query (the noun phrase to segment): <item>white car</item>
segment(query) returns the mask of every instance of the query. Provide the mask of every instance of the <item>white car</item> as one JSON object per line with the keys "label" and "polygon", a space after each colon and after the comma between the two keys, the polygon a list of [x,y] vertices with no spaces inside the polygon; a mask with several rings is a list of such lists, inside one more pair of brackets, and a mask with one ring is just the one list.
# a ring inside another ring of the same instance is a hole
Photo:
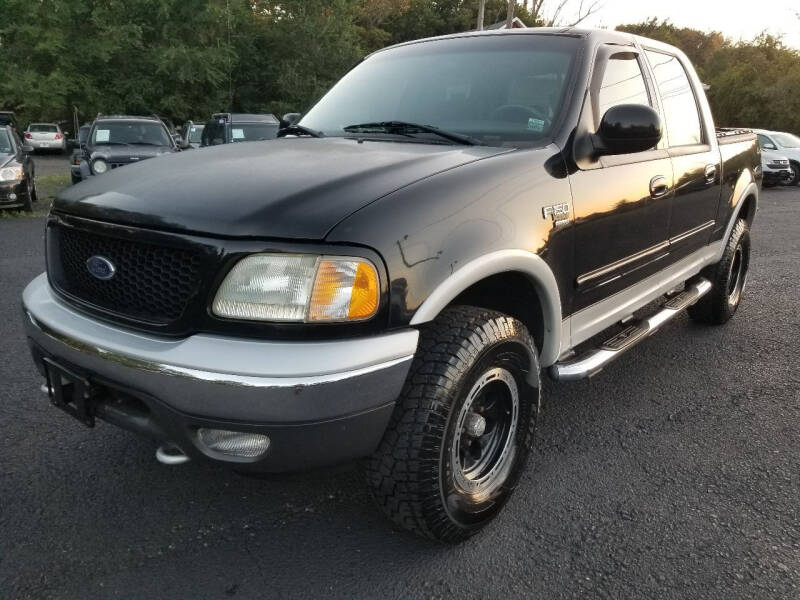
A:
{"label": "white car", "polygon": [[755,129],[757,130],[752,130],[757,134],[762,151],[776,151],[784,157],[789,159],[792,174],[790,180],[786,182],[789,185],[796,185],[800,184],[800,137],[789,133]]}
{"label": "white car", "polygon": [[31,123],[24,133],[25,143],[31,146],[34,151],[41,150],[50,150],[62,152],[66,152],[67,148],[67,141],[65,135],[57,124],[51,123]]}
{"label": "white car", "polygon": [[779,184],[788,185],[793,177],[793,173],[790,167],[790,161],[778,151],[762,147],[761,156],[762,160],[763,182],[763,187],[772,187]]}

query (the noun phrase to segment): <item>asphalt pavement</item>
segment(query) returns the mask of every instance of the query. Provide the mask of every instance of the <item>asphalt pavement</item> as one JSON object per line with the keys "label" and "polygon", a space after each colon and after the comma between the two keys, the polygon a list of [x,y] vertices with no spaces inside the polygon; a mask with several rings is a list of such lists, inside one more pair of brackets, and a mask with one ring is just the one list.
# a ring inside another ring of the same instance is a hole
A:
{"label": "asphalt pavement", "polygon": [[699,327],[683,316],[591,380],[572,384],[547,383],[535,450],[525,476],[505,511],[488,530],[456,548],[433,544],[396,529],[371,505],[358,464],[320,472],[253,480],[198,462],[171,468],[155,462],[154,444],[102,423],[91,431],[50,406],[38,388],[42,382],[28,356],[18,306],[23,285],[42,270],[42,218],[0,219],[0,303],[9,313],[0,323],[0,597],[4,599],[58,599],[375,598],[619,598],[800,599],[800,361],[800,189],[765,190],[753,232],[753,253],[748,286],[738,315],[725,327]]}

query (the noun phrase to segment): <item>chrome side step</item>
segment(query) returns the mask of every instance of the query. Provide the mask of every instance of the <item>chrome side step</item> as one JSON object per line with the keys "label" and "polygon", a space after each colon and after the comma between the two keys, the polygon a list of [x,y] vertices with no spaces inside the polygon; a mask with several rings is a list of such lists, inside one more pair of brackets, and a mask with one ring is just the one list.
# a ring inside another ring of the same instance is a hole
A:
{"label": "chrome side step", "polygon": [[684,309],[692,305],[711,290],[712,284],[706,279],[700,278],[687,285],[685,290],[665,302],[660,311],[645,319],[633,323],[620,332],[597,347],[577,357],[558,363],[549,368],[551,377],[558,381],[572,381],[590,377],[598,373],[608,364],[627,350],[648,337],[674,318]]}

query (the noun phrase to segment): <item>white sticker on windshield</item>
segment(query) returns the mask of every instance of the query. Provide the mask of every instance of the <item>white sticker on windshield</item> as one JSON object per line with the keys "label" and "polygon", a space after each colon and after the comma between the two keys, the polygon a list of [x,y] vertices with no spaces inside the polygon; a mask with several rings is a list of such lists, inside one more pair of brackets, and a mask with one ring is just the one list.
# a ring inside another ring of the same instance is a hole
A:
{"label": "white sticker on windshield", "polygon": [[527,128],[528,130],[540,132],[543,131],[545,123],[544,120],[533,118],[529,118],[528,121]]}
{"label": "white sticker on windshield", "polygon": [[95,135],[95,142],[108,142],[110,135],[110,130],[104,129],[97,129]]}
{"label": "white sticker on windshield", "polygon": [[232,138],[235,139],[243,139],[245,138],[244,131],[243,129],[234,129],[236,128],[232,129]]}

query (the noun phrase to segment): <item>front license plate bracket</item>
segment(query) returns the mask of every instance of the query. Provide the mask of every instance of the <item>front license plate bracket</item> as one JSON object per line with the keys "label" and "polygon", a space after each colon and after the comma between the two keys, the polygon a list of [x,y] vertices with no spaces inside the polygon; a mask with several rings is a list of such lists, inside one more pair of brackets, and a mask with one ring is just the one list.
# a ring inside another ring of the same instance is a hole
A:
{"label": "front license plate bracket", "polygon": [[94,427],[95,423],[94,399],[97,392],[86,378],[85,378],[46,357],[44,359],[47,382],[48,394],[53,405],[74,417],[88,427]]}

